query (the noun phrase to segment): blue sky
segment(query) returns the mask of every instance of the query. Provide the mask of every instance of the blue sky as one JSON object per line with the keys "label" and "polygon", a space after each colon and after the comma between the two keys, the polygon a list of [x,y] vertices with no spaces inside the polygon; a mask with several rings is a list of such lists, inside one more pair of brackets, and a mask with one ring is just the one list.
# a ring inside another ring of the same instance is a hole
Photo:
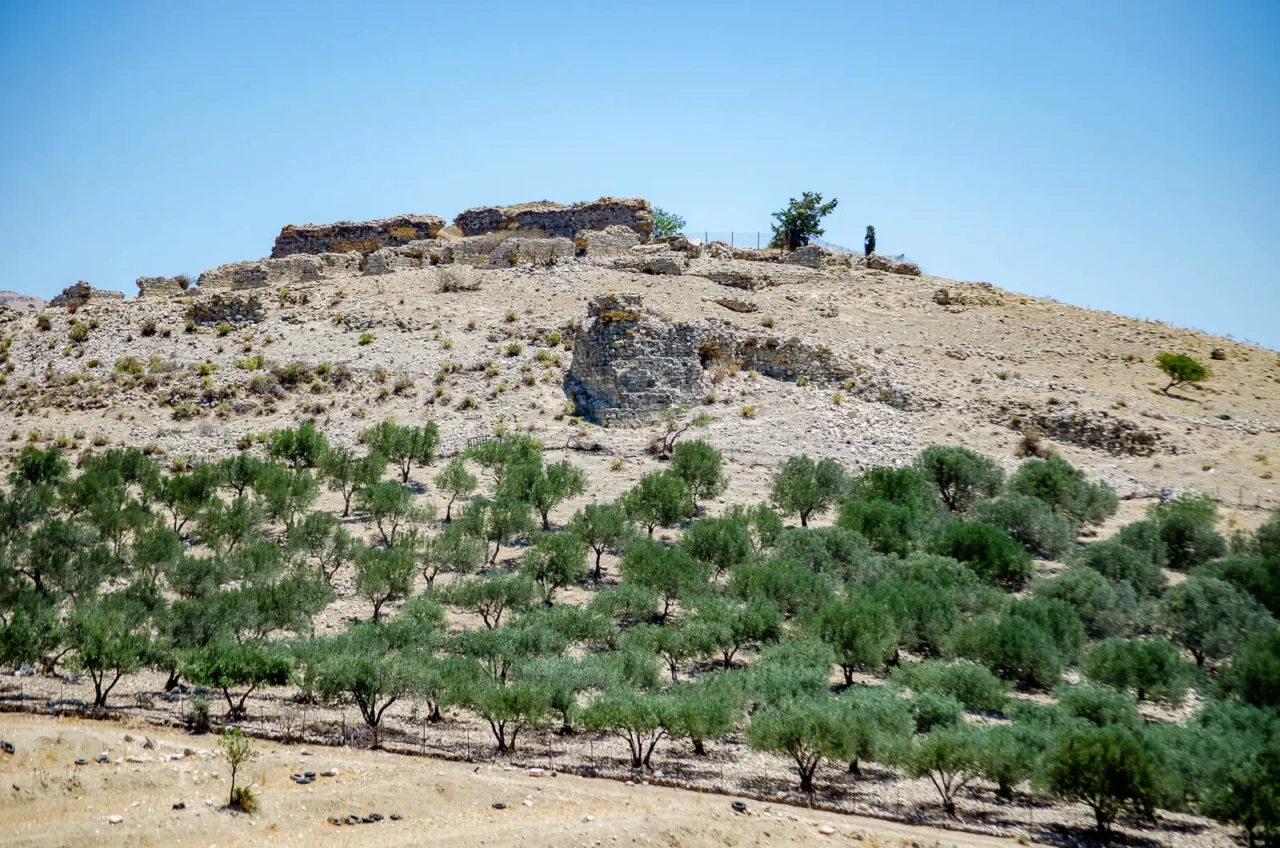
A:
{"label": "blue sky", "polygon": [[451,217],[469,205],[641,195],[686,217],[692,230],[767,230],[770,213],[807,189],[840,199],[826,227],[829,241],[858,247],[866,223],[876,225],[882,252],[907,252],[933,272],[1280,346],[1280,3],[1139,3],[505,3],[32,3],[0,0],[0,287],[48,296],[78,279],[133,294],[136,276],[190,272],[266,255],[281,225],[423,212]]}

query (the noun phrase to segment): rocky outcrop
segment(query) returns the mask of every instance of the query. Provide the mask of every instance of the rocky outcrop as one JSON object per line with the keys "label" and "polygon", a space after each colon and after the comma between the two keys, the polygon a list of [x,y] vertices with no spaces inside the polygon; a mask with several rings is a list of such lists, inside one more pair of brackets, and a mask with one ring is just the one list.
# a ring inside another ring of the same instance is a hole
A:
{"label": "rocky outcrop", "polygon": [[574,239],[579,232],[590,230],[600,231],[612,226],[623,226],[635,231],[642,240],[647,240],[652,232],[652,209],[647,200],[637,198],[623,199],[604,197],[595,201],[566,205],[543,201],[504,207],[491,206],[468,209],[461,213],[453,221],[465,236],[472,236],[509,229],[541,229],[549,235]]}
{"label": "rocky outcrop", "polygon": [[441,217],[430,215],[403,215],[395,217],[361,222],[340,222],[324,225],[286,225],[277,237],[271,255],[274,259],[299,254],[345,253],[353,251],[364,254],[371,253],[383,247],[404,245],[415,241],[435,238],[446,223]]}
{"label": "rocky outcrop", "polygon": [[65,307],[73,311],[91,300],[99,300],[118,301],[124,299],[124,294],[118,291],[104,290],[93,288],[88,282],[78,281],[77,283],[64,289],[61,293],[50,300],[48,305],[54,307]]}
{"label": "rocky outcrop", "polygon": [[571,366],[564,379],[565,391],[584,418],[599,423],[621,424],[644,423],[671,406],[687,403],[699,397],[705,389],[704,373],[698,352],[697,331],[694,325],[668,322],[655,312],[642,308],[639,294],[610,294],[594,299],[589,308],[590,320],[577,328]]}
{"label": "rocky outcrop", "polygon": [[186,292],[191,283],[190,278],[184,275],[180,275],[172,277],[140,277],[135,281],[138,288],[138,298],[160,298],[180,296]]}
{"label": "rocky outcrop", "polygon": [[228,264],[202,273],[197,281],[201,290],[242,290],[275,285],[287,285],[351,275],[360,273],[363,257],[359,252],[329,253],[317,255],[297,254],[286,257]]}
{"label": "rocky outcrop", "polygon": [[600,230],[584,230],[576,234],[574,242],[577,255],[592,258],[613,258],[625,254],[633,247],[640,243],[640,234],[629,226],[613,225]]}
{"label": "rocky outcrop", "polygon": [[192,302],[187,314],[194,323],[202,325],[257,323],[265,319],[265,312],[257,296],[218,292],[198,299]]}

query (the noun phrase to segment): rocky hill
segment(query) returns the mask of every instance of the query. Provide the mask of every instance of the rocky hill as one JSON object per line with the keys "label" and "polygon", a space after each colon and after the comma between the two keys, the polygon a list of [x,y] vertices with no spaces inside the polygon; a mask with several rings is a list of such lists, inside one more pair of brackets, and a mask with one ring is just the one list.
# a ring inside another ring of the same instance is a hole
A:
{"label": "rocky hill", "polygon": [[[27,440],[152,446],[172,457],[225,455],[247,436],[311,417],[340,438],[351,439],[373,419],[437,420],[447,445],[461,445],[500,426],[534,432],[548,444],[580,443],[628,461],[626,470],[603,477],[600,487],[623,489],[645,470],[652,423],[669,403],[712,416],[704,435],[736,465],[734,496],[752,495],[778,460],[796,452],[835,457],[851,468],[904,462],[929,442],[961,443],[1013,463],[1027,436],[1111,483],[1126,498],[1151,498],[1162,489],[1207,491],[1246,523],[1280,501],[1271,472],[1280,457],[1280,357],[1270,351],[1179,328],[1070,306],[978,284],[923,275],[912,265],[812,248],[785,255],[653,238],[645,201],[607,199],[573,206],[544,203],[467,210],[449,228],[436,216],[404,216],[371,222],[284,228],[268,258],[207,270],[194,286],[185,278],[141,278],[138,298],[126,301],[78,283],[44,310],[8,307],[0,311],[6,359],[0,421],[12,452]],[[1162,351],[1189,353],[1212,367],[1203,385],[1166,392],[1154,358]],[[598,299],[606,294],[627,303],[623,315]]]}

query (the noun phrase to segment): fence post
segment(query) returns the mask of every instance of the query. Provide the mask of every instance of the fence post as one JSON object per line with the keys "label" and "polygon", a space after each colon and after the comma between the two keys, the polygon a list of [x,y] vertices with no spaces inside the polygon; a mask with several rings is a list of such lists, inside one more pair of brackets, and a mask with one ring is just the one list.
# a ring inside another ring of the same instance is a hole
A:
{"label": "fence post", "polygon": [[758,230],[757,235],[757,248],[755,249],[759,250],[760,248],[760,233]]}
{"label": "fence post", "polygon": [[734,238],[735,234],[732,230],[731,232],[731,236],[730,243],[731,247],[735,246],[734,243]]}

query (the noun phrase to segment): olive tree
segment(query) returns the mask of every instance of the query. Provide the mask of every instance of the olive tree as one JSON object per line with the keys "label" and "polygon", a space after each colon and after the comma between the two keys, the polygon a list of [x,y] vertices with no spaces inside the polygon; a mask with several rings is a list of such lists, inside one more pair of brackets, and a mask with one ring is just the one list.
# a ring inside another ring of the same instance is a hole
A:
{"label": "olive tree", "polygon": [[1190,652],[1199,666],[1203,667],[1206,659],[1221,660],[1233,654],[1254,634],[1275,630],[1275,620],[1255,599],[1222,580],[1194,575],[1166,591],[1157,608],[1156,619],[1175,644]]}
{"label": "olive tree", "polygon": [[523,569],[538,586],[544,604],[551,607],[556,591],[584,579],[587,574],[587,546],[577,535],[567,532],[541,534],[536,537],[523,560]]}
{"label": "olive tree", "polygon": [[729,483],[722,469],[723,459],[719,451],[704,441],[696,440],[679,443],[672,449],[670,470],[687,484],[695,505],[700,501],[716,498],[724,492]]}
{"label": "olive tree", "polygon": [[798,515],[802,527],[807,527],[809,518],[821,514],[827,510],[843,495],[847,482],[844,468],[834,460],[825,459],[815,462],[806,455],[792,456],[782,463],[772,480],[771,500],[774,506],[784,515]]}
{"label": "olive tree", "polygon": [[462,457],[453,457],[433,479],[438,489],[448,495],[444,523],[449,523],[452,519],[452,507],[457,500],[471,495],[475,491],[478,479],[467,471],[465,462]]}
{"label": "olive tree", "polygon": [[1100,727],[1070,726],[1059,732],[1044,752],[1041,771],[1037,781],[1042,789],[1065,800],[1085,804],[1093,811],[1098,832],[1105,835],[1121,809],[1127,805],[1148,816],[1152,813],[1160,791],[1162,765],[1151,748],[1135,732],[1119,726]]}
{"label": "olive tree", "polygon": [[593,577],[598,583],[602,576],[601,560],[604,553],[610,550],[617,552],[626,533],[628,522],[622,508],[616,504],[602,504],[592,503],[577,512],[570,521],[567,528],[569,532],[576,534],[595,554]]}
{"label": "olive tree", "polygon": [[[233,720],[244,716],[247,698],[261,686],[284,686],[292,680],[293,660],[282,651],[268,644],[252,642],[216,641],[189,652],[181,667],[182,676],[197,685],[220,690],[228,704],[227,718]],[[238,698],[233,695],[232,689],[241,689]]]}
{"label": "olive tree", "polygon": [[654,472],[643,476],[637,485],[622,495],[619,503],[625,515],[631,520],[645,527],[651,537],[657,526],[670,527],[693,515],[695,510],[689,487],[681,478],[669,472]]}
{"label": "olive tree", "polygon": [[982,775],[982,748],[976,732],[963,723],[955,726],[937,728],[912,742],[901,754],[902,765],[909,775],[918,778],[927,777],[938,793],[945,813],[952,818],[956,817],[955,796],[969,784]]}
{"label": "olive tree", "polygon": [[849,758],[850,736],[846,710],[836,700],[826,696],[788,699],[761,707],[753,716],[746,729],[746,740],[751,749],[788,756],[794,761],[798,773],[801,792],[812,793],[814,773],[824,759],[843,761]]}
{"label": "olive tree", "polygon": [[916,458],[914,465],[937,489],[945,505],[954,513],[964,513],[980,498],[989,498],[997,496],[1003,487],[1004,473],[1000,465],[993,460],[967,448],[956,446],[931,445],[923,450]]}

